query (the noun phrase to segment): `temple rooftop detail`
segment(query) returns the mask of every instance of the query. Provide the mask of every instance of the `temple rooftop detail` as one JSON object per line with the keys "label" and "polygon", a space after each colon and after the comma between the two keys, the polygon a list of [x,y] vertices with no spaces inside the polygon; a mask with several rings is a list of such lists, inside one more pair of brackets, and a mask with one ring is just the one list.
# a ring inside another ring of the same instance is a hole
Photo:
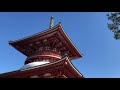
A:
{"label": "temple rooftop detail", "polygon": [[14,41],[9,41],[9,44],[13,46],[15,48],[22,53],[27,56],[31,56],[32,58],[32,54],[36,52],[36,48],[37,50],[39,46],[40,47],[41,47],[43,48],[39,48],[39,50],[43,50],[44,49],[46,50],[51,49],[51,50],[59,52],[61,55],[61,56],[57,55],[59,57],[56,57],[60,59],[60,57],[65,54],[68,54],[70,60],[71,60],[83,57],[83,56],[77,49],[67,35],[64,30],[62,26],[61,22],[56,25],[44,31],[40,32],[36,34],[34,34],[30,36]]}

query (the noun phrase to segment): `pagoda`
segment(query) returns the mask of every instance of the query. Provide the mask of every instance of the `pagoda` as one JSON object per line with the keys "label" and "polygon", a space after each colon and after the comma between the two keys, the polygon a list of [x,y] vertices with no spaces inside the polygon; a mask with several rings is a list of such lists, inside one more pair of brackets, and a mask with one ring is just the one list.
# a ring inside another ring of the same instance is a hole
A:
{"label": "pagoda", "polygon": [[9,44],[12,46],[27,57],[24,63],[24,66],[22,67],[18,70],[1,74],[0,73],[0,78],[83,78],[83,75],[75,68],[71,62],[71,60],[74,60],[83,57],[83,56],[77,49],[71,41],[65,32],[62,26],[61,22],[54,26],[54,18],[52,17],[51,16],[49,29],[46,30],[30,36],[23,38],[19,40],[13,41],[9,41]]}

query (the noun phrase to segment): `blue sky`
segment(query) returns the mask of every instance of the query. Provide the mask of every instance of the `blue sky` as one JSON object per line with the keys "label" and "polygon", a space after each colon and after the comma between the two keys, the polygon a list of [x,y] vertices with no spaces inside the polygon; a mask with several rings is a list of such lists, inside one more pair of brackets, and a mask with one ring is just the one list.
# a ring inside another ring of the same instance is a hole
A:
{"label": "blue sky", "polygon": [[51,15],[52,16],[54,16],[54,23],[55,25],[61,22],[65,31],[77,48],[84,56],[83,58],[77,59],[72,61],[73,64],[76,68],[78,70],[87,78],[120,78],[120,41],[113,38],[113,32],[111,32],[107,27],[107,23],[110,21],[108,21],[106,16],[107,12],[0,12],[0,51],[1,49],[0,56],[0,73],[3,73],[12,71],[17,70],[23,66],[26,58],[23,54],[19,52],[11,46],[8,43],[9,40],[17,40],[36,33],[40,32],[49,28],[49,23]]}

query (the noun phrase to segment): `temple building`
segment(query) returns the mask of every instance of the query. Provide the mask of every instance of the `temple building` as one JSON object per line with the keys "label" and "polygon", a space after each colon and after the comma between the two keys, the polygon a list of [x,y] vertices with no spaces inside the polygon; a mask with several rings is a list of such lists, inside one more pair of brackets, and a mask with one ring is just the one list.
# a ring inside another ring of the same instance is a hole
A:
{"label": "temple building", "polygon": [[13,41],[9,41],[9,44],[15,48],[17,50],[26,56],[28,56],[27,57],[24,63],[24,66],[23,66],[18,70],[1,74],[0,73],[0,78],[84,78],[84,77],[74,66],[71,62],[71,60],[76,60],[74,59],[82,58],[83,56],[77,49],[67,35],[64,30],[62,26],[61,22],[54,26],[54,18],[52,17],[51,16],[49,29],[46,30],[21,39],[19,40]]}

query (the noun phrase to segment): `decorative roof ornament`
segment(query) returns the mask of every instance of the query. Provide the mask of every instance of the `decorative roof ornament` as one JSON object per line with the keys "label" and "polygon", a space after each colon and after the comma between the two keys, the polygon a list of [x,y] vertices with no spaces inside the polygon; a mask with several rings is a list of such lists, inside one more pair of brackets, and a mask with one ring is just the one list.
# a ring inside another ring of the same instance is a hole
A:
{"label": "decorative roof ornament", "polygon": [[51,16],[49,28],[51,29],[54,25],[54,18],[55,17]]}

